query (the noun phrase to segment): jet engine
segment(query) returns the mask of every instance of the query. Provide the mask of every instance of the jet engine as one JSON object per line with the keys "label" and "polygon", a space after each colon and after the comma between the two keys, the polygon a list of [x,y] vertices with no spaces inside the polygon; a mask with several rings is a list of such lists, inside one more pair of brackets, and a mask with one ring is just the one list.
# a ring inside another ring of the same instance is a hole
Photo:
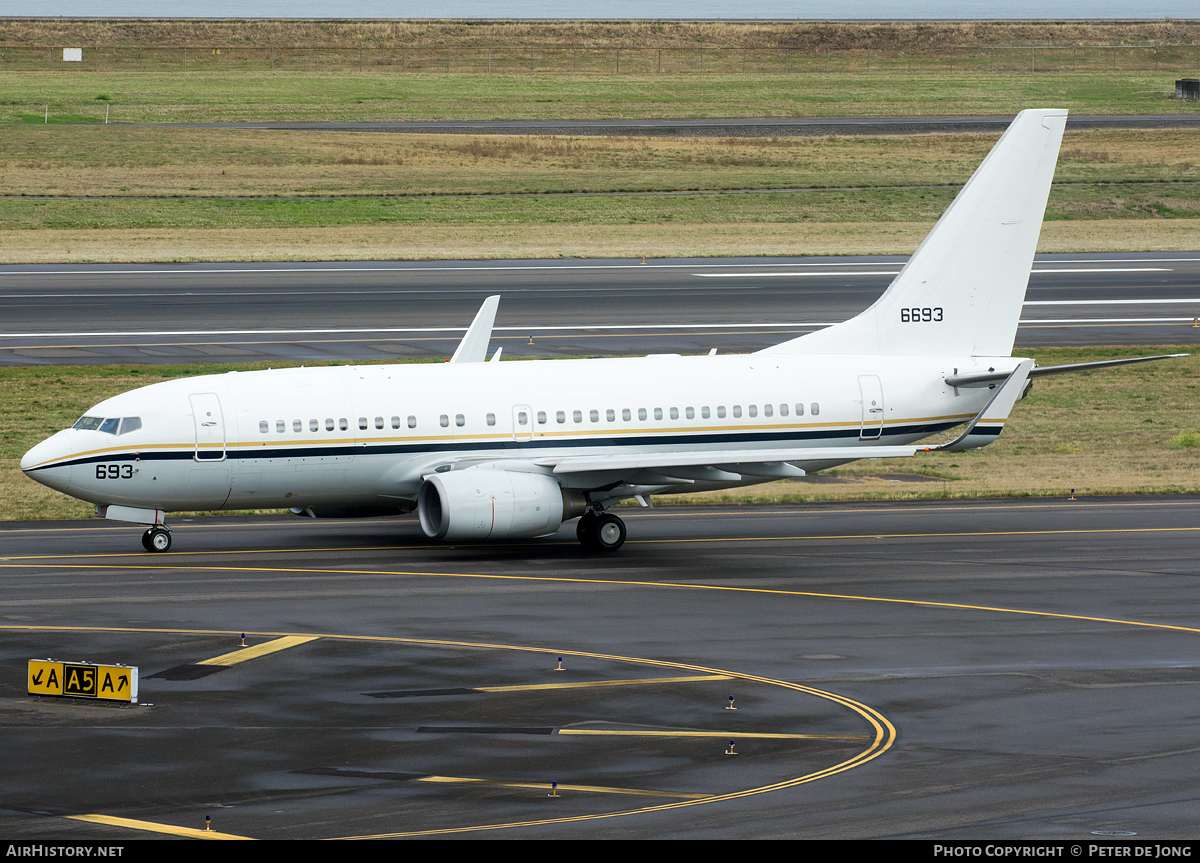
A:
{"label": "jet engine", "polygon": [[418,495],[419,520],[427,537],[438,539],[487,539],[536,537],[554,533],[562,522],[583,514],[588,506],[582,493],[563,489],[553,477],[542,474],[474,467],[462,470],[430,475],[421,486]]}

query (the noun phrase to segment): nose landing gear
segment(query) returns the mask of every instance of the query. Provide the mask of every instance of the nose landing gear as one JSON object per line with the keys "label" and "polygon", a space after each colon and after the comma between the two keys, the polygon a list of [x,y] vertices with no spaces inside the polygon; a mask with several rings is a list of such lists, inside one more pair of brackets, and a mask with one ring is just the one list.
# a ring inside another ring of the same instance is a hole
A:
{"label": "nose landing gear", "polygon": [[166,528],[161,526],[155,526],[144,533],[142,537],[142,544],[146,551],[150,552],[159,553],[165,552],[170,549],[172,542],[170,531]]}

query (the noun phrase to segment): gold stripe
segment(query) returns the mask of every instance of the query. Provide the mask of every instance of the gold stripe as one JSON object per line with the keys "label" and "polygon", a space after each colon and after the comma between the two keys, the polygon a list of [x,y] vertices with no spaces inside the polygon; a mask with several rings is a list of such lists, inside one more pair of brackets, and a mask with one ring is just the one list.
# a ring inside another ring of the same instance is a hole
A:
{"label": "gold stripe", "polygon": [[[628,795],[665,797],[698,800],[712,796],[707,794],[686,793],[586,785],[562,784],[557,785],[558,791],[572,791]],[[551,783],[527,783],[459,777],[427,776],[415,781],[446,784],[466,784],[518,788],[525,788],[552,791]]]}
{"label": "gold stripe", "polygon": [[248,840],[252,837],[248,837],[209,830],[182,827],[171,825],[125,818],[95,814],[64,816],[68,819],[145,831],[200,839],[221,840]]}
{"label": "gold stripe", "polygon": [[280,651],[301,644],[316,640],[320,636],[286,636],[208,659],[199,661],[195,665],[206,665],[229,666]]}

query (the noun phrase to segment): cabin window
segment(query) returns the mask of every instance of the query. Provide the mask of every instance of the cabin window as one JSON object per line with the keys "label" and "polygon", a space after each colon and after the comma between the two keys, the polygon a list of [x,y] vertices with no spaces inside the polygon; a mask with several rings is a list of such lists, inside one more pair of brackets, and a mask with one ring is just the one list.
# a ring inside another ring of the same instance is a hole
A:
{"label": "cabin window", "polygon": [[669,410],[669,415],[672,420],[677,420],[679,417],[679,413],[678,408],[672,406]]}
{"label": "cabin window", "polygon": [[723,419],[726,415],[726,409],[724,405],[719,405],[717,408],[717,417]]}
{"label": "cabin window", "polygon": [[487,413],[486,416],[486,422],[488,426],[495,426],[496,422],[495,413]]}
{"label": "cabin window", "polygon": [[411,415],[407,417],[407,422],[408,428],[413,429],[417,428],[417,420],[415,416]]}
{"label": "cabin window", "polygon": [[770,403],[763,405],[763,412],[765,417],[769,417],[773,416],[773,407]]}
{"label": "cabin window", "polygon": [[814,402],[810,404],[811,414],[814,416],[819,415],[820,412],[819,403]]}
{"label": "cabin window", "polygon": [[384,418],[378,415],[375,419],[375,427],[377,430],[381,430],[385,428]]}
{"label": "cabin window", "polygon": [[573,421],[576,423],[581,423],[583,418],[582,417],[582,412],[579,410],[575,410],[573,413]]}
{"label": "cabin window", "polygon": [[348,430],[349,426],[348,420],[345,418],[339,418],[338,426],[340,430],[344,431]]}
{"label": "cabin window", "polygon": [[560,410],[556,412],[556,421],[561,424],[565,422],[565,412]]}
{"label": "cabin window", "polygon": [[695,411],[693,407],[690,406],[685,409],[685,414],[686,418],[690,420],[695,418]]}
{"label": "cabin window", "polygon": [[789,415],[789,410],[788,405],[784,403],[779,405],[779,412],[781,416],[786,417]]}
{"label": "cabin window", "polygon": [[281,434],[286,431],[286,422],[282,420],[276,420],[276,432]]}
{"label": "cabin window", "polygon": [[545,411],[537,411],[537,421],[539,425],[543,425],[547,423],[547,415]]}
{"label": "cabin window", "polygon": [[139,417],[126,417],[121,420],[120,428],[117,434],[122,435],[132,432],[141,428],[142,424]]}
{"label": "cabin window", "polygon": [[464,415],[460,414],[455,414],[455,425],[458,427],[463,427],[465,424],[465,419]]}
{"label": "cabin window", "polygon": [[645,421],[647,418],[647,410],[644,408],[638,408],[638,417],[639,421]]}
{"label": "cabin window", "polygon": [[364,416],[359,418],[358,422],[358,426],[360,430],[367,430],[369,427],[369,423],[368,418]]}
{"label": "cabin window", "polygon": [[663,420],[663,411],[661,407],[655,407],[653,413],[655,420]]}
{"label": "cabin window", "polygon": [[758,413],[757,405],[752,404],[748,406],[748,417],[756,417]]}
{"label": "cabin window", "polygon": [[591,409],[589,412],[589,418],[591,422],[595,423],[599,422],[599,411],[596,409]]}
{"label": "cabin window", "polygon": [[391,429],[399,429],[401,426],[401,422],[399,416],[391,416]]}
{"label": "cabin window", "polygon": [[606,409],[606,418],[607,422],[615,422],[616,416],[614,409]]}
{"label": "cabin window", "polygon": [[269,425],[268,421],[259,421],[259,429],[260,433],[265,434],[269,432]]}
{"label": "cabin window", "polygon": [[315,432],[319,430],[319,421],[316,419],[310,419],[309,423],[309,427],[310,431]]}
{"label": "cabin window", "polygon": [[796,416],[804,416],[805,411],[803,403],[796,403],[795,408],[795,412]]}
{"label": "cabin window", "polygon": [[98,430],[102,432],[115,435],[117,432],[119,426],[120,420],[119,418],[105,418],[101,423]]}
{"label": "cabin window", "polygon": [[732,416],[735,418],[740,418],[742,414],[742,410],[740,405],[734,405],[732,408]]}
{"label": "cabin window", "polygon": [[628,407],[622,410],[622,419],[625,423],[631,421],[632,417],[631,411]]}
{"label": "cabin window", "polygon": [[439,416],[439,423],[441,427],[445,428],[449,426],[449,416],[444,414]]}
{"label": "cabin window", "polygon": [[335,428],[335,421],[331,418],[326,418],[325,423],[325,429],[328,431],[333,431]]}
{"label": "cabin window", "polygon": [[103,418],[95,417],[83,416],[74,424],[73,428],[83,430],[98,430],[103,421]]}
{"label": "cabin window", "polygon": [[710,418],[710,408],[707,406],[702,406],[701,411],[701,416],[704,420]]}

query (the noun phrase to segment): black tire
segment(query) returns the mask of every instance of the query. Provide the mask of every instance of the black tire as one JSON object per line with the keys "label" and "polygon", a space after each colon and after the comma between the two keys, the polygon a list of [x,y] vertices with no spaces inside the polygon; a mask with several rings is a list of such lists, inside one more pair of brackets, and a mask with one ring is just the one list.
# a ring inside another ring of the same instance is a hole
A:
{"label": "black tire", "polygon": [[615,551],[623,545],[626,539],[626,527],[620,518],[610,513],[604,513],[597,518],[592,532],[592,547],[602,551]]}
{"label": "black tire", "polygon": [[594,532],[595,526],[598,516],[595,511],[590,510],[580,517],[577,523],[576,533],[578,541],[586,548],[594,548]]}
{"label": "black tire", "polygon": [[143,545],[150,551],[156,553],[163,553],[169,551],[172,541],[170,532],[164,528],[156,527],[148,531],[143,537]]}

